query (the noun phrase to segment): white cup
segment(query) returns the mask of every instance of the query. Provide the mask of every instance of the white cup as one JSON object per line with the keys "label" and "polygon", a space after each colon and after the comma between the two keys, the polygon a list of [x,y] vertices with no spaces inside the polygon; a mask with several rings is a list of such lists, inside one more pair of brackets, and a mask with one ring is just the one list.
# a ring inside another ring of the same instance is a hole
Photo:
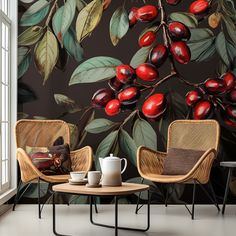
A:
{"label": "white cup", "polygon": [[70,174],[72,181],[82,181],[84,178],[86,174],[86,172],[84,171],[73,171],[75,172],[70,172]]}
{"label": "white cup", "polygon": [[88,174],[88,183],[89,185],[93,185],[94,186],[99,185],[101,178],[101,172],[99,171],[89,171]]}

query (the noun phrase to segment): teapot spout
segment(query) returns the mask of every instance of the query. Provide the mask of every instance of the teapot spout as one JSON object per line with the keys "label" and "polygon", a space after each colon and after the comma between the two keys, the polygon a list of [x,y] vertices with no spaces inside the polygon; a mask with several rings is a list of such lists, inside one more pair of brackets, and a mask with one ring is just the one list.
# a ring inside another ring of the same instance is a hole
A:
{"label": "teapot spout", "polygon": [[103,158],[99,158],[100,168],[101,166],[101,170],[103,173]]}

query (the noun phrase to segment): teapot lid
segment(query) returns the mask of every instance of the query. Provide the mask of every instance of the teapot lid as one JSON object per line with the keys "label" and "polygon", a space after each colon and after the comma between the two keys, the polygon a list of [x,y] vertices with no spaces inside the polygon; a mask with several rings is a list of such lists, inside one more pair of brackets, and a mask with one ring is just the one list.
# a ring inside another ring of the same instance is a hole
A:
{"label": "teapot lid", "polygon": [[113,153],[110,153],[110,156],[104,158],[104,159],[109,160],[116,160],[120,158],[113,156]]}

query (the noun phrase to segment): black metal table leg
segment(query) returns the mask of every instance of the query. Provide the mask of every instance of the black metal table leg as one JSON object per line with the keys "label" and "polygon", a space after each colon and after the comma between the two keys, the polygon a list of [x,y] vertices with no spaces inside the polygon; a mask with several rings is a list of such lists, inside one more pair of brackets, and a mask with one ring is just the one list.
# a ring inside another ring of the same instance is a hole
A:
{"label": "black metal table leg", "polygon": [[118,198],[119,197],[115,196],[115,236],[118,236]]}
{"label": "black metal table leg", "polygon": [[229,167],[229,170],[227,180],[225,192],[224,197],[222,209],[222,214],[224,215],[226,204],[228,194],[229,190],[229,185],[230,181],[233,168],[231,167]]}

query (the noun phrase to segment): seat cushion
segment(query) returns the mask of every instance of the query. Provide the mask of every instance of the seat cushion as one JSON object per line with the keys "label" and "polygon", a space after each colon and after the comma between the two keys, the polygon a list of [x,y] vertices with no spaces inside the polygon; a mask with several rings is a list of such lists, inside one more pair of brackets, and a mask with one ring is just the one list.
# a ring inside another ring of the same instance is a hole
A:
{"label": "seat cushion", "polygon": [[167,152],[167,155],[164,161],[163,173],[161,174],[166,175],[186,175],[193,167],[201,157],[204,153],[206,151],[187,149],[169,148]]}

